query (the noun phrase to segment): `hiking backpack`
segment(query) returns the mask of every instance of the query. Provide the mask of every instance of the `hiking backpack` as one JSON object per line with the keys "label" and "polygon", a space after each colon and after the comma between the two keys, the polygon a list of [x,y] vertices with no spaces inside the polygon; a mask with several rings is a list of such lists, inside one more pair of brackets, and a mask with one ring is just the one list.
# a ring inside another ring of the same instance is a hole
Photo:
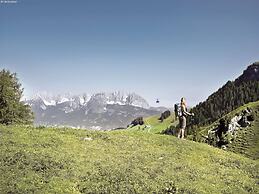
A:
{"label": "hiking backpack", "polygon": [[178,117],[181,117],[183,115],[180,103],[178,103],[174,105],[174,110],[176,119]]}

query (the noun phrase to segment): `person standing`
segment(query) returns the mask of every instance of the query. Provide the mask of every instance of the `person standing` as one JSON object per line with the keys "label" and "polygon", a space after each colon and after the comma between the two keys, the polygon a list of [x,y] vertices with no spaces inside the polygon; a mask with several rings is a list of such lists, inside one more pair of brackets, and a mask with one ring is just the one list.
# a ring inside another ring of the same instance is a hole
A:
{"label": "person standing", "polygon": [[189,113],[187,110],[187,106],[186,101],[184,97],[182,97],[181,100],[180,106],[181,114],[179,116],[179,123],[180,127],[177,137],[178,135],[178,138],[184,139],[184,135],[186,126],[186,120],[187,116],[194,116],[194,113]]}

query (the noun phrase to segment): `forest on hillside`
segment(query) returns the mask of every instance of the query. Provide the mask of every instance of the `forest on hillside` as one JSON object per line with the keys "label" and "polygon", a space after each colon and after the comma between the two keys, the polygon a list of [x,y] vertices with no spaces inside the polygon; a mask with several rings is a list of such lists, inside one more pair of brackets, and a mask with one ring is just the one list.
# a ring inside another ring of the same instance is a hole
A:
{"label": "forest on hillside", "polygon": [[189,119],[189,124],[191,127],[204,125],[209,124],[215,121],[227,113],[249,102],[253,102],[259,100],[259,81],[255,80],[250,80],[252,81],[247,81],[238,83],[229,81],[221,88],[216,92],[209,96],[207,100],[199,104],[192,109],[192,113],[193,111],[196,117]]}

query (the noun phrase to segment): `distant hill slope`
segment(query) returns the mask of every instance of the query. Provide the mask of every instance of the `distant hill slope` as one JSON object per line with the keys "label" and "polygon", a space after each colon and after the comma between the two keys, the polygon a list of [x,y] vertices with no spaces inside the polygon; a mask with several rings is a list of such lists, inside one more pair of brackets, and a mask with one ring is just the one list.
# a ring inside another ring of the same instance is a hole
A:
{"label": "distant hill slope", "polygon": [[156,116],[152,116],[145,118],[144,119],[144,125],[139,125],[132,127],[128,127],[127,130],[139,131],[151,133],[160,133],[172,125],[175,126],[178,124],[178,120],[175,120],[175,116],[173,115],[170,116],[162,122],[159,120],[160,116],[161,115],[154,115]]}
{"label": "distant hill slope", "polygon": [[[254,115],[255,121],[251,122],[251,126],[244,128],[241,129],[243,130],[238,130],[237,135],[234,141],[230,144],[228,144],[228,146],[227,150],[233,151],[233,152],[242,154],[248,157],[255,159],[259,159],[259,101],[255,101],[257,102],[252,102],[244,105],[234,110],[222,117],[223,118],[233,118],[237,113],[241,113],[245,109],[249,108],[253,111]],[[201,128],[199,133],[203,135],[207,135],[208,130],[214,128],[218,125],[219,121],[220,120],[218,120],[213,123],[205,127]]]}
{"label": "distant hill slope", "polygon": [[195,114],[194,119],[189,121],[192,126],[196,125],[201,126],[213,122],[224,115],[237,108],[247,103],[252,102],[259,100],[259,62],[255,62],[246,69],[241,76],[240,76],[234,81],[228,81],[224,86],[214,93],[208,97],[208,99],[194,107],[192,110]]}
{"label": "distant hill slope", "polygon": [[185,140],[180,140],[172,136],[161,135],[132,131],[119,131],[102,132],[85,130],[65,129],[36,128],[19,126],[0,126],[0,193],[119,193],[200,193],[259,193],[258,179],[259,171],[259,162],[231,152],[227,152],[207,145]]}

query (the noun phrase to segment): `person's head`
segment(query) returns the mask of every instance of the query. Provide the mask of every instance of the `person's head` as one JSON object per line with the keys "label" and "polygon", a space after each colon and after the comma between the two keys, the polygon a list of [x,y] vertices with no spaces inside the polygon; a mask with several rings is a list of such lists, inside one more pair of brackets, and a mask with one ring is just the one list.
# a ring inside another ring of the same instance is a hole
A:
{"label": "person's head", "polygon": [[186,106],[186,100],[183,96],[181,99],[181,104]]}

